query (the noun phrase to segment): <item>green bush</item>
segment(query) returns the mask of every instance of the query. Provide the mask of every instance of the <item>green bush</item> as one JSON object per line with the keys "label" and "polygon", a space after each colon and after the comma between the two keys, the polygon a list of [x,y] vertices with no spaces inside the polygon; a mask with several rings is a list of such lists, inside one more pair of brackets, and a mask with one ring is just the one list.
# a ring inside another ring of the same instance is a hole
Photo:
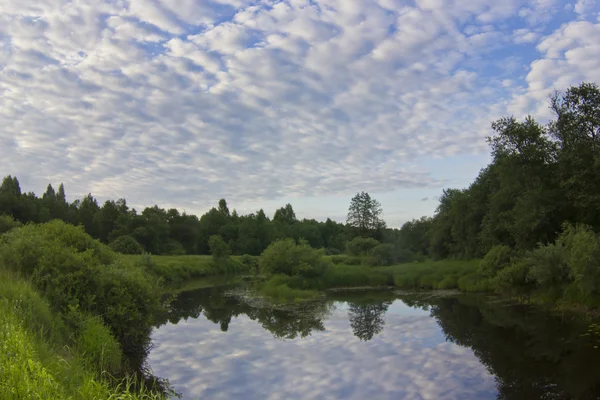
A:
{"label": "green bush", "polygon": [[342,253],[339,249],[333,247],[329,247],[325,249],[325,254],[328,255],[332,256],[339,255]]}
{"label": "green bush", "polygon": [[262,272],[270,275],[277,274],[281,274],[290,276],[299,275],[310,278],[322,275],[325,271],[329,264],[321,251],[312,248],[303,240],[297,245],[293,239],[282,239],[274,242],[261,254],[259,264]]}
{"label": "green bush", "polygon": [[346,243],[346,253],[351,256],[367,256],[371,250],[381,244],[378,241],[372,238],[357,237],[350,241]]}
{"label": "green bush", "polygon": [[578,226],[566,225],[558,241],[566,250],[566,262],[569,268],[571,277],[583,295],[587,297],[597,293],[600,289],[600,241],[598,237],[589,226],[579,225]]}
{"label": "green bush", "polygon": [[219,262],[228,258],[231,254],[231,250],[229,245],[223,240],[221,236],[217,235],[214,235],[209,238],[209,247],[214,260]]}
{"label": "green bush", "polygon": [[562,244],[558,243],[539,247],[530,253],[528,257],[531,267],[529,272],[528,279],[536,283],[542,287],[559,286],[569,281],[569,267],[566,260],[567,258],[566,250]]}
{"label": "green bush", "polygon": [[369,252],[368,260],[369,260],[367,265],[374,266],[374,265],[381,266],[388,266],[393,265],[396,261],[396,252],[395,247],[391,244],[387,243],[385,244],[381,244],[371,249]]}
{"label": "green bush", "polygon": [[522,259],[514,262],[507,267],[499,271],[494,280],[495,287],[499,291],[507,291],[524,289],[531,285],[528,279],[531,267],[531,261],[528,259]]}
{"label": "green bush", "polygon": [[510,247],[502,245],[497,245],[492,248],[484,257],[480,264],[479,271],[482,276],[487,277],[493,277],[501,270],[510,264],[511,259],[514,255],[513,251]]}
{"label": "green bush", "polygon": [[21,223],[13,219],[12,216],[6,215],[0,215],[0,235],[9,231],[14,228],[20,227]]}
{"label": "green bush", "polygon": [[41,225],[27,225],[10,231],[0,237],[0,268],[12,271],[31,280],[33,284],[46,298],[54,310],[65,314],[74,309],[93,315],[101,316],[121,344],[126,354],[130,356],[137,356],[146,349],[153,318],[160,308],[158,283],[142,269],[134,265],[116,264],[117,256],[110,249],[85,233],[82,228],[69,225],[61,221],[53,221]]}
{"label": "green bush", "polygon": [[240,262],[245,265],[251,270],[256,270],[259,266],[259,257],[246,254],[245,254],[240,257]]}
{"label": "green bush", "polygon": [[101,316],[121,344],[125,354],[129,356],[138,356],[144,352],[149,343],[149,336],[155,317],[161,309],[160,297],[156,295],[159,291],[158,282],[139,268],[128,268],[120,264],[113,264],[102,269],[95,279],[97,287],[94,303],[90,310],[93,314]]}
{"label": "green bush", "polygon": [[108,245],[114,251],[123,254],[142,254],[144,250],[140,243],[136,239],[129,235],[124,235],[117,238]]}

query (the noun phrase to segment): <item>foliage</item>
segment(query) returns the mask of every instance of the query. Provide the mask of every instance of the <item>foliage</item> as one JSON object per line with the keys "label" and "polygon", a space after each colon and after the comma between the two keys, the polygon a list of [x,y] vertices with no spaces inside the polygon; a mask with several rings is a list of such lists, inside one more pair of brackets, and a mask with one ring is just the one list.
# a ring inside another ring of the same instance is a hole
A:
{"label": "foliage", "polygon": [[367,265],[376,266],[389,266],[394,264],[397,259],[395,246],[386,242],[385,244],[381,244],[371,249],[368,254],[367,261]]}
{"label": "foliage", "polygon": [[531,268],[531,260],[527,258],[521,260],[515,261],[498,272],[495,278],[494,283],[498,291],[505,292],[516,290],[521,290],[529,288],[531,282],[528,279]]}
{"label": "foliage", "polygon": [[214,260],[217,262],[222,262],[220,261],[225,260],[230,256],[231,252],[229,245],[223,240],[221,236],[217,235],[214,235],[209,238],[209,244],[210,250]]}
{"label": "foliage", "polygon": [[14,220],[12,216],[8,215],[0,215],[0,235],[11,230],[12,229],[21,226],[20,222]]}
{"label": "foliage", "polygon": [[73,331],[66,331],[60,315],[51,311],[51,307],[34,289],[30,284],[4,269],[0,269],[0,363],[0,391],[3,399],[18,400],[27,398],[44,399],[75,399],[79,400],[119,398],[135,400],[140,399],[165,399],[164,395],[151,391],[138,385],[139,390],[132,390],[133,377],[128,376],[123,380],[119,378],[109,378],[108,372],[121,370],[119,346],[99,317],[80,319],[86,322]]}
{"label": "foliage", "polygon": [[318,296],[318,292],[314,290],[300,289],[294,289],[289,287],[288,284],[290,277],[286,275],[274,275],[261,286],[261,292],[265,295],[277,301],[294,301],[302,299],[311,299]]}
{"label": "foliage", "polygon": [[270,275],[275,274],[281,274],[290,276],[299,275],[309,278],[317,277],[323,274],[329,264],[328,260],[324,257],[323,252],[311,248],[306,242],[302,241],[297,244],[291,239],[282,239],[274,242],[261,254],[259,266],[262,272]]}
{"label": "foliage", "polygon": [[376,234],[384,228],[385,228],[385,223],[382,218],[382,208],[380,203],[365,192],[361,192],[356,194],[352,199],[349,208],[347,218],[347,225],[354,228],[358,233],[360,235],[371,235]]}
{"label": "foliage", "polygon": [[481,275],[488,277],[494,277],[497,273],[510,264],[511,259],[514,255],[514,251],[510,247],[503,245],[498,245],[490,249],[483,259],[480,264],[479,271]]}
{"label": "foliage", "polygon": [[346,253],[351,256],[366,256],[376,247],[380,245],[378,241],[372,238],[360,237],[356,237],[350,241],[346,245]]}
{"label": "foliage", "polygon": [[124,235],[118,237],[109,244],[109,247],[114,251],[123,254],[142,254],[144,250],[142,246],[130,235]]}
{"label": "foliage", "polygon": [[43,294],[56,312],[65,314],[74,309],[88,314],[100,316],[115,336],[128,356],[134,357],[144,352],[148,343],[148,336],[153,318],[160,308],[160,302],[156,295],[158,288],[157,282],[140,268],[117,261],[117,256],[108,248],[85,233],[81,227],[77,227],[56,220],[42,225],[28,225],[12,230],[0,238],[0,269],[8,270],[31,280],[35,288]]}
{"label": "foliage", "polygon": [[555,244],[553,243],[546,246],[541,246],[531,252],[528,258],[532,266],[529,273],[529,278],[538,285],[542,287],[558,286],[568,281],[569,275],[569,268],[566,259],[566,252],[564,246],[559,243]]}

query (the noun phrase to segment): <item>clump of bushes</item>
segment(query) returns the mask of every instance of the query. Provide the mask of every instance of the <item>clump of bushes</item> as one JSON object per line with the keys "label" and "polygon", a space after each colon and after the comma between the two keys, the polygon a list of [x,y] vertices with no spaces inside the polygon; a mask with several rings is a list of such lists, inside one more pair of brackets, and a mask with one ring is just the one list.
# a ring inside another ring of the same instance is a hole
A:
{"label": "clump of bushes", "polygon": [[0,268],[30,280],[34,286],[48,301],[55,312],[66,315],[73,310],[93,316],[99,316],[120,344],[126,355],[136,357],[145,352],[149,343],[149,335],[153,320],[161,308],[158,283],[154,278],[139,267],[122,263],[111,249],[86,234],[81,228],[56,220],[42,225],[27,225],[10,231],[0,237]]}
{"label": "clump of bushes", "polygon": [[489,278],[494,277],[501,270],[510,264],[511,259],[514,255],[514,251],[508,246],[502,245],[498,245],[491,248],[480,263],[479,272],[481,275]]}
{"label": "clump of bushes", "polygon": [[21,226],[21,223],[13,219],[12,216],[6,215],[0,215],[0,235],[11,230],[12,229]]}
{"label": "clump of bushes", "polygon": [[298,244],[292,239],[282,239],[274,242],[261,254],[259,264],[261,272],[268,275],[281,274],[289,276],[299,275],[308,278],[313,278],[322,275],[325,271],[329,264],[328,260],[324,257],[323,251],[315,249],[309,246],[307,242],[301,240]]}
{"label": "clump of bushes", "polygon": [[112,250],[118,253],[125,254],[141,254],[145,251],[142,246],[136,239],[129,235],[120,236],[110,243],[109,246]]}
{"label": "clump of bushes", "polygon": [[369,255],[369,252],[381,244],[375,239],[371,238],[360,237],[356,237],[350,241],[346,245],[346,253],[351,256],[360,257]]}

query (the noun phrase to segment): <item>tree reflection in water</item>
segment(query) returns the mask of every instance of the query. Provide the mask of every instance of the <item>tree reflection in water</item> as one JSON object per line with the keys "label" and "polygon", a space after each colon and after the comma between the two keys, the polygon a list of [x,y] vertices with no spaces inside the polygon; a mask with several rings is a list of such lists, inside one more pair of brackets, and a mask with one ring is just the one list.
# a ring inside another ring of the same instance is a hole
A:
{"label": "tree reflection in water", "polygon": [[244,315],[257,322],[276,337],[285,340],[301,338],[325,330],[325,324],[336,304],[345,306],[353,334],[362,341],[370,341],[384,332],[386,312],[392,303],[400,300],[409,306],[429,311],[431,317],[435,319],[443,331],[447,341],[470,348],[497,380],[498,399],[599,399],[600,393],[600,350],[594,348],[593,338],[581,335],[587,331],[588,323],[572,319],[562,319],[532,308],[512,305],[484,297],[460,295],[448,297],[441,297],[424,294],[395,295],[391,292],[370,292],[336,293],[318,301],[294,306],[277,307],[242,296],[226,295],[226,291],[232,287],[225,286],[180,293],[168,313],[162,316],[160,325],[203,316],[227,331],[235,317]]}

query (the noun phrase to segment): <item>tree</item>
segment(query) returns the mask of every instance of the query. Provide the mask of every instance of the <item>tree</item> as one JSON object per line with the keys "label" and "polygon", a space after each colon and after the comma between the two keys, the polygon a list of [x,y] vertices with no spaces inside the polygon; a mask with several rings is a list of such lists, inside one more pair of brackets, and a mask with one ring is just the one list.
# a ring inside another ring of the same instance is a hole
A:
{"label": "tree", "polygon": [[291,224],[297,221],[295,213],[291,205],[292,204],[287,203],[285,207],[282,207],[277,210],[276,211],[273,218],[273,221],[279,222],[287,224]]}
{"label": "tree", "polygon": [[370,236],[385,228],[385,223],[381,217],[383,212],[381,205],[378,201],[374,199],[366,192],[358,193],[352,198],[347,217],[347,225],[355,229],[359,235],[363,235]]}
{"label": "tree", "polygon": [[230,217],[230,212],[225,199],[220,199],[218,205],[218,211],[224,216],[228,218]]}

